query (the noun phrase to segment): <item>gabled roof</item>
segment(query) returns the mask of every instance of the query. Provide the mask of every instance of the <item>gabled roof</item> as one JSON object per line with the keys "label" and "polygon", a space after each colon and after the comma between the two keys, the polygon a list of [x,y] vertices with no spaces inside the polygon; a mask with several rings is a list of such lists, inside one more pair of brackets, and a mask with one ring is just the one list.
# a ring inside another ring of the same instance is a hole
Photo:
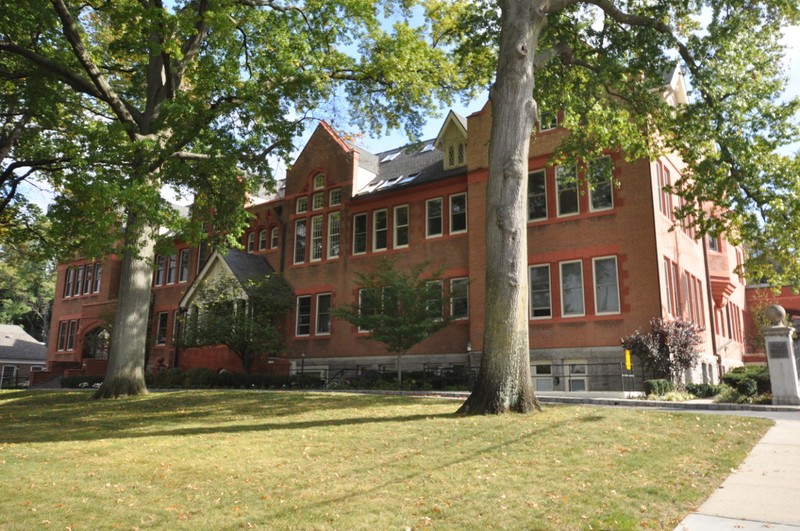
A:
{"label": "gabled roof", "polygon": [[466,139],[467,137],[467,119],[451,110],[450,110],[442,125],[438,134],[435,140],[435,145],[440,149],[444,148],[442,147],[445,133],[450,127],[455,127],[462,136]]}
{"label": "gabled roof", "polygon": [[7,324],[0,324],[0,361],[12,361],[36,363],[44,364],[47,356],[47,347],[25,332],[20,326]]}
{"label": "gabled roof", "polygon": [[227,275],[237,280],[243,292],[247,295],[252,295],[252,282],[259,280],[275,272],[263,256],[247,253],[233,249],[229,249],[224,253],[215,250],[205,264],[179,303],[180,308],[187,307],[201,284],[216,268],[222,268]]}

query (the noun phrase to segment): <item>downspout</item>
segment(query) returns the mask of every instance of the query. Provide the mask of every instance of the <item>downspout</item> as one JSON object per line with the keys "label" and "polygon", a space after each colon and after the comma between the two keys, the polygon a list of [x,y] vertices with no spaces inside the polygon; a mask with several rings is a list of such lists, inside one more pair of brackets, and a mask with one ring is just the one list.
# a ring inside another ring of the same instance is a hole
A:
{"label": "downspout", "polygon": [[722,376],[722,360],[717,350],[715,322],[714,303],[711,285],[708,257],[708,238],[704,235],[702,238],[702,244],[704,264],[705,273],[706,289],[708,301],[709,323],[708,329],[711,337],[712,354],[716,359],[719,378]]}
{"label": "downspout", "polygon": [[285,257],[287,244],[286,240],[288,220],[284,220],[283,215],[284,209],[282,205],[276,205],[274,209],[281,223],[280,261],[279,266],[279,271],[281,274],[284,273],[285,267]]}

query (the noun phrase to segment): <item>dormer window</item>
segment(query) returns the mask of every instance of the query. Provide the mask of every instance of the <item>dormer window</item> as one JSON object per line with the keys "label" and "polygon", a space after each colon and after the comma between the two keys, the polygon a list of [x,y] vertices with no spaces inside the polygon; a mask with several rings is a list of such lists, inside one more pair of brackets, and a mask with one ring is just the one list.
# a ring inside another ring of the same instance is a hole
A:
{"label": "dormer window", "polygon": [[457,143],[454,143],[447,146],[447,155],[445,169],[450,169],[466,165],[466,152],[465,145],[462,141]]}

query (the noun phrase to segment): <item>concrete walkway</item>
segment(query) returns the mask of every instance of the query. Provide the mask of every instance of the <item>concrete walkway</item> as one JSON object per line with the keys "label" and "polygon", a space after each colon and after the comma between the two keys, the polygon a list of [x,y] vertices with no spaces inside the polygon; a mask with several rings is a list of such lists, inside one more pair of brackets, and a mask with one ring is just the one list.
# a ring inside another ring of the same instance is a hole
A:
{"label": "concrete walkway", "polygon": [[676,527],[675,531],[731,531],[764,529],[777,530],[800,530],[800,413],[786,413],[757,415],[773,417],[777,422],[756,445],[744,461],[696,511],[688,516]]}

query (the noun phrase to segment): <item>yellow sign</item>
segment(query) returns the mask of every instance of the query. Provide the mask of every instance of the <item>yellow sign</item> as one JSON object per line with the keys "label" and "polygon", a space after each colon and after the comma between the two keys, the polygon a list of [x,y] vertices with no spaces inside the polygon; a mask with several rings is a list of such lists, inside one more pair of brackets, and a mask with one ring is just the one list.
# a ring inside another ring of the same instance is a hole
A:
{"label": "yellow sign", "polygon": [[626,370],[630,371],[632,369],[631,360],[631,352],[629,349],[625,349],[625,358]]}

